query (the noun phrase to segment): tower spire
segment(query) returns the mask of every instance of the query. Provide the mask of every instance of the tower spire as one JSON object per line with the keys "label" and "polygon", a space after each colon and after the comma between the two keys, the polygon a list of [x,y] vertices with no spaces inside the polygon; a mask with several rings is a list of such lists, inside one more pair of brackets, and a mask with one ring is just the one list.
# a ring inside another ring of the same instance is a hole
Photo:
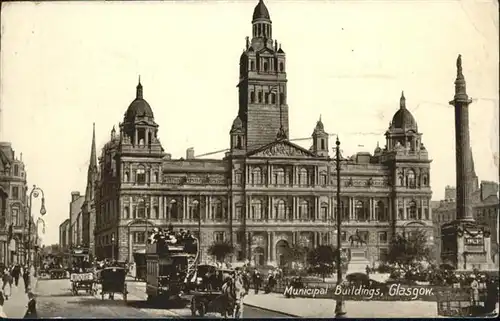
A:
{"label": "tower spire", "polygon": [[136,99],[143,99],[143,89],[140,78],[140,74],[139,76],[138,85],[137,84],[136,91]]}
{"label": "tower spire", "polygon": [[85,198],[86,201],[89,202],[94,198],[95,186],[95,181],[97,178],[97,158],[96,154],[95,131],[95,123],[93,123],[93,132],[91,148],[90,158],[88,170],[87,183]]}
{"label": "tower spire", "polygon": [[406,109],[406,99],[404,95],[404,91],[401,92],[400,104],[400,108],[402,109]]}
{"label": "tower spire", "polygon": [[97,168],[97,161],[96,152],[95,133],[95,123],[93,123],[93,132],[91,148],[91,152],[89,166],[90,167],[95,168],[93,167]]}

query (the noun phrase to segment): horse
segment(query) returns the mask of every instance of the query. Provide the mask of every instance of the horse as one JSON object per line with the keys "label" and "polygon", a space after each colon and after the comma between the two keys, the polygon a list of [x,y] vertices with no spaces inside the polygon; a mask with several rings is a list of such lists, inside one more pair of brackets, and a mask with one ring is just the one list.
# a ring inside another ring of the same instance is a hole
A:
{"label": "horse", "polygon": [[243,299],[247,292],[245,289],[245,279],[243,275],[237,273],[236,275],[227,278],[222,288],[222,294],[215,298],[210,304],[216,307],[214,310],[221,313],[222,317],[226,319],[228,315],[233,318],[240,318],[243,314]]}
{"label": "horse", "polygon": [[362,239],[359,235],[352,235],[349,237],[349,241],[352,247],[355,241],[356,243],[356,247],[357,247],[361,245],[366,245],[366,241]]}

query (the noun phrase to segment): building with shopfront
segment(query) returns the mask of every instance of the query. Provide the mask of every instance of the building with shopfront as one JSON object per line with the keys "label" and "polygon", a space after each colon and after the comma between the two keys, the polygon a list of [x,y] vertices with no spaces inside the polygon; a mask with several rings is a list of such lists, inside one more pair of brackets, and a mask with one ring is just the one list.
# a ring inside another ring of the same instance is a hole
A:
{"label": "building with shopfront", "polygon": [[35,243],[36,230],[35,225],[28,213],[27,180],[27,175],[21,153],[18,158],[10,142],[0,142],[0,263],[7,265],[14,263],[24,263],[27,259],[27,253],[25,250],[28,239],[28,226],[30,218],[32,225],[32,235],[31,240]]}
{"label": "building with shopfront", "polygon": [[188,229],[201,239],[202,260],[208,259],[207,248],[216,241],[229,241],[237,248],[231,260],[249,259],[257,265],[284,263],[286,247],[297,244],[311,248],[319,245],[337,244],[333,226],[337,215],[341,216],[343,226],[341,238],[347,247],[352,236],[359,235],[366,240],[366,257],[373,263],[382,260],[387,253],[389,241],[395,233],[423,229],[432,235],[430,160],[415,119],[407,108],[405,96],[395,97],[395,113],[385,136],[385,147],[375,146],[373,153],[361,152],[351,156],[343,155],[341,165],[341,196],[340,213],[336,209],[336,180],[335,163],[328,152],[335,146],[322,119],[311,125],[312,146],[308,150],[290,141],[287,63],[301,63],[297,61],[287,62],[285,48],[275,40],[269,11],[263,1],[259,1],[253,12],[251,27],[253,36],[247,40],[237,68],[240,72],[238,85],[239,103],[232,126],[228,126],[228,149],[223,159],[197,159],[192,148],[187,149],[185,158],[173,159],[163,148],[158,136],[160,125],[154,117],[153,109],[145,99],[145,91],[141,83],[137,85],[135,98],[126,110],[118,132],[113,128],[99,158],[99,171],[95,200],[96,216],[95,239],[97,257],[134,261],[134,253],[144,252],[147,230],[172,224],[178,228]]}

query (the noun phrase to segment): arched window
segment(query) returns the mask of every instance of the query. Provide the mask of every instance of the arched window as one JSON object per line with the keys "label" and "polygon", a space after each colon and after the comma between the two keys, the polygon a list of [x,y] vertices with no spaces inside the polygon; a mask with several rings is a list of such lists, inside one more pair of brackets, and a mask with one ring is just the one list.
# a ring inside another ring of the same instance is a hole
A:
{"label": "arched window", "polygon": [[258,103],[262,103],[262,92],[258,92]]}
{"label": "arched window", "polygon": [[275,216],[277,220],[286,220],[286,205],[284,200],[281,199],[276,203],[275,208]]}
{"label": "arched window", "polygon": [[178,202],[175,200],[171,200],[169,205],[169,209],[170,219],[173,220],[178,220],[180,219],[179,206]]}
{"label": "arched window", "polygon": [[263,64],[263,69],[266,73],[268,70],[268,63],[266,60]]}
{"label": "arched window", "polygon": [[124,219],[130,219],[130,211],[128,206],[125,206],[124,208],[123,215]]}
{"label": "arched window", "polygon": [[242,180],[242,175],[241,171],[235,171],[234,176],[234,184],[238,184],[237,185],[241,184]]}
{"label": "arched window", "polygon": [[221,200],[217,199],[212,203],[212,212],[214,217],[216,221],[220,221],[224,220],[224,216],[222,203]]}
{"label": "arched window", "polygon": [[276,102],[276,95],[275,93],[271,93],[270,96],[270,98],[271,104],[275,104]]}
{"label": "arched window", "polygon": [[136,181],[138,185],[144,185],[146,182],[146,175],[145,170],[142,166],[141,168],[138,168],[136,172]]}
{"label": "arched window", "polygon": [[327,174],[323,172],[321,172],[319,177],[320,179],[320,185],[325,186],[327,185]]}
{"label": "arched window", "polygon": [[250,102],[253,103],[255,102],[255,92],[252,91],[250,94]]}
{"label": "arched window", "polygon": [[262,210],[262,203],[260,200],[256,199],[257,200],[252,200],[251,205],[251,214],[253,219],[256,220],[261,220],[263,219]]}
{"label": "arched window", "polygon": [[409,170],[407,174],[407,187],[411,188],[415,188],[416,187],[415,176],[415,172],[413,170]]}
{"label": "arched window", "polygon": [[285,183],[285,176],[284,169],[282,168],[275,168],[274,170],[273,168],[274,180],[275,185],[284,185]]}
{"label": "arched window", "polygon": [[194,200],[190,203],[189,208],[189,219],[196,220],[198,220],[200,216],[199,217],[200,208],[198,200]]}
{"label": "arched window", "polygon": [[282,72],[284,71],[284,64],[285,63],[281,62],[279,64],[279,71]]}
{"label": "arched window", "polygon": [[269,93],[265,93],[265,104],[269,104]]}
{"label": "arched window", "polygon": [[427,177],[428,176],[424,175],[422,177],[422,185],[424,186],[428,186],[428,182]]}
{"label": "arched window", "polygon": [[404,186],[404,179],[403,175],[400,175],[398,178],[399,186]]}
{"label": "arched window", "polygon": [[309,202],[306,200],[302,200],[299,204],[299,216],[301,220],[310,220]]}
{"label": "arched window", "polygon": [[127,170],[124,175],[124,182],[129,182],[129,173]]}
{"label": "arched window", "polygon": [[367,208],[365,208],[364,202],[360,201],[357,201],[355,205],[355,216],[357,221],[367,221],[368,219],[368,213]]}
{"label": "arched window", "polygon": [[325,143],[325,139],[321,139],[320,142],[321,140],[321,150],[325,150],[326,148]]}
{"label": "arched window", "polygon": [[388,219],[386,209],[384,203],[381,201],[380,201],[376,203],[376,216],[378,221],[387,221]]}
{"label": "arched window", "polygon": [[301,168],[299,172],[299,185],[305,186],[309,184],[308,179],[308,173],[307,169],[303,168]]}
{"label": "arched window", "polygon": [[12,175],[16,176],[19,176],[19,167],[16,163],[16,165],[14,165],[14,174]]}
{"label": "arched window", "polygon": [[407,213],[408,219],[412,220],[416,220],[417,218],[417,206],[415,201],[411,201],[408,205],[407,209]]}
{"label": "arched window", "polygon": [[252,180],[252,184],[255,185],[260,185],[262,182],[262,173],[261,169],[257,167],[252,170],[251,178]]}

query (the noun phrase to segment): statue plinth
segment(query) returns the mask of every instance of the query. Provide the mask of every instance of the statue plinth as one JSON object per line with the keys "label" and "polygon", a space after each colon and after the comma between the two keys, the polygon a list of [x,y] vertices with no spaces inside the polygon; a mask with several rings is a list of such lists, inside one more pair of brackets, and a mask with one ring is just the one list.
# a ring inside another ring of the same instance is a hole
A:
{"label": "statue plinth", "polygon": [[441,230],[441,240],[442,244],[441,257],[442,263],[449,264],[459,270],[471,271],[475,269],[482,270],[488,270],[492,268],[494,264],[491,260],[491,243],[489,231],[482,226],[478,224],[473,220],[456,220],[452,222],[442,225]]}
{"label": "statue plinth", "polygon": [[366,267],[371,265],[367,257],[367,246],[352,246],[348,249],[349,253],[349,261],[346,274],[359,273],[366,273]]}

